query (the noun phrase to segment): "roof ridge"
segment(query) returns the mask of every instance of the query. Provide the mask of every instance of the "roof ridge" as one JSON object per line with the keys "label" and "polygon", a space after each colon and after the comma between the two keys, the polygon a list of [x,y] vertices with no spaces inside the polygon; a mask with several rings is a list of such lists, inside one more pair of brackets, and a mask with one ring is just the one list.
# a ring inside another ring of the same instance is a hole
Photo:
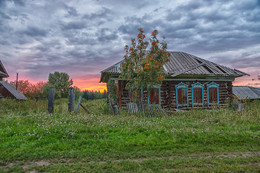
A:
{"label": "roof ridge", "polygon": [[3,70],[1,71],[0,72],[4,73],[5,77],[9,77],[9,75],[3,64],[1,60],[0,61],[0,68],[1,66]]}

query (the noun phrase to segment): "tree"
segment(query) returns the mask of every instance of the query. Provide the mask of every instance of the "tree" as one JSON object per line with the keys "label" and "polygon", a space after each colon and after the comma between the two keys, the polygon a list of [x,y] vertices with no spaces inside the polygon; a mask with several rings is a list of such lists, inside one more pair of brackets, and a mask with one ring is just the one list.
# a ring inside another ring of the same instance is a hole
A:
{"label": "tree", "polygon": [[70,87],[71,87],[73,83],[72,79],[70,79],[70,77],[67,73],[59,72],[54,72],[53,74],[51,73],[49,74],[48,83],[51,86],[55,88],[56,96],[64,98],[68,96],[68,91]]}
{"label": "tree", "polygon": [[104,90],[104,93],[102,93],[99,91],[91,91],[85,90],[84,92],[83,90],[82,97],[87,100],[99,99],[106,98],[107,94],[106,90]]}
{"label": "tree", "polygon": [[125,48],[126,53],[124,57],[124,63],[122,63],[120,79],[121,78],[128,81],[126,88],[134,91],[135,95],[139,97],[138,92],[141,88],[146,89],[149,91],[151,87],[156,85],[160,85],[164,79],[166,74],[164,73],[163,64],[169,61],[169,56],[171,55],[167,51],[167,44],[164,42],[159,42],[157,37],[158,31],[154,30],[150,38],[150,47],[148,51],[149,41],[145,41],[145,37],[143,29],[139,29],[139,33],[137,37],[137,43],[135,39],[132,39],[132,44],[130,48],[127,44]]}
{"label": "tree", "polygon": [[79,88],[76,86],[72,87],[74,88],[74,92],[76,100],[78,98],[79,98],[80,95],[81,97],[81,92]]}
{"label": "tree", "polygon": [[[27,80],[19,80],[17,84],[18,88],[22,93],[26,95],[30,93],[31,87],[32,84]],[[14,84],[12,85],[16,86],[16,81],[11,81],[10,84]]]}
{"label": "tree", "polygon": [[[34,98],[38,97],[39,98],[43,98],[44,96],[45,85],[48,83],[44,82],[39,82],[35,84],[30,83],[28,80],[19,80],[17,85],[19,90],[25,95],[30,98]],[[11,81],[10,83],[14,85],[15,87],[16,85],[16,81]]]}
{"label": "tree", "polygon": [[86,89],[83,93],[82,97],[87,100],[89,99],[88,92]]}
{"label": "tree", "polygon": [[114,82],[113,80],[110,80],[107,85],[109,93],[108,94],[109,98],[114,100],[116,103],[118,100],[118,96],[117,87]]}
{"label": "tree", "polygon": [[46,84],[47,86],[47,82],[41,82],[43,81],[39,82],[31,86],[31,94],[33,98],[44,98],[44,89]]}
{"label": "tree", "polygon": [[108,91],[104,90],[102,98],[107,98],[107,92]]}

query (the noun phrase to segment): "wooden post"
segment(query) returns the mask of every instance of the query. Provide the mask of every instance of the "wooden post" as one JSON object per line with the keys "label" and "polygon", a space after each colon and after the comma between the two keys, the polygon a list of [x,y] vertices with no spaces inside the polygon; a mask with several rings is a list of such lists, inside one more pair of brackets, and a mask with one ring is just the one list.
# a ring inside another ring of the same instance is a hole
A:
{"label": "wooden post", "polygon": [[112,111],[113,113],[113,115],[119,115],[120,114],[119,111],[118,104],[117,106],[114,100],[115,99],[110,99],[110,103],[109,103]]}
{"label": "wooden post", "polygon": [[18,74],[17,72],[16,81],[16,91],[18,88]]}
{"label": "wooden post", "polygon": [[54,103],[55,89],[54,87],[50,87],[49,89],[48,98],[48,111],[49,113],[53,113],[54,111]]}
{"label": "wooden post", "polygon": [[79,111],[79,107],[82,99],[82,96],[80,96],[78,102],[76,110],[77,113]]}
{"label": "wooden post", "polygon": [[71,87],[69,89],[69,97],[68,110],[69,112],[73,112],[74,110],[75,98],[74,93],[74,89],[75,88]]}

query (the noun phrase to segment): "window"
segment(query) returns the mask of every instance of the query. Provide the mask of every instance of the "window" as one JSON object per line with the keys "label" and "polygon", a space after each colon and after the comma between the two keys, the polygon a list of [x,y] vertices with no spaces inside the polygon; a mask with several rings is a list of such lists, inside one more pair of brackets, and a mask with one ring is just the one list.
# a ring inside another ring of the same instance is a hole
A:
{"label": "window", "polygon": [[202,84],[198,83],[194,84],[192,86],[192,106],[197,105],[204,105],[204,86]]}
{"label": "window", "polygon": [[[129,90],[129,96],[130,102],[137,102],[137,99],[140,99],[140,103],[142,101],[143,97],[143,88],[140,89],[136,91],[134,90]],[[136,94],[133,92],[138,92]]]}
{"label": "window", "polygon": [[177,107],[184,106],[188,106],[188,87],[187,85],[183,83],[179,83],[179,84],[175,86],[176,92],[176,103]]}
{"label": "window", "polygon": [[160,105],[160,102],[161,98],[160,93],[161,87],[159,86],[154,86],[154,87],[150,89],[148,96],[148,104],[153,104]]}
{"label": "window", "polygon": [[207,85],[207,99],[208,105],[220,104],[219,103],[219,85],[215,83],[211,83]]}
{"label": "window", "polygon": [[179,89],[178,90],[178,104],[186,104],[187,102],[187,93],[185,88],[181,88]]}

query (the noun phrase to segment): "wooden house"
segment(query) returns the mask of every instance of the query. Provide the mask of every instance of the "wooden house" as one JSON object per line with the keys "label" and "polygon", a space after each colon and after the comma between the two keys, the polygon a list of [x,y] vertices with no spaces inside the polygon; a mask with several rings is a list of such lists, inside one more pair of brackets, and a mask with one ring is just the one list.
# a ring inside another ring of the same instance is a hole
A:
{"label": "wooden house", "polygon": [[9,77],[9,76],[0,59],[0,99],[3,98],[13,98],[19,100],[26,100],[27,98],[13,85],[4,81],[3,82],[3,78],[5,78]]}
{"label": "wooden house", "polygon": [[4,80],[2,79],[5,78],[9,77],[9,76],[1,61],[0,59],[0,81]]}
{"label": "wooden house", "polygon": [[[184,52],[170,52],[170,60],[164,64],[164,70],[167,75],[161,86],[154,86],[149,92],[148,94],[146,90],[141,90],[140,93],[144,101],[149,105],[154,104],[159,105],[163,108],[168,109],[181,109],[200,108],[223,107],[229,106],[232,99],[232,83],[236,77],[247,75],[249,75],[238,70],[229,68],[209,61]],[[110,80],[114,80],[117,85],[118,92],[118,103],[121,108],[126,108],[126,104],[132,101],[131,93],[125,89],[127,81],[119,78],[120,72],[120,67],[123,60],[102,71],[100,81],[106,83]]]}

